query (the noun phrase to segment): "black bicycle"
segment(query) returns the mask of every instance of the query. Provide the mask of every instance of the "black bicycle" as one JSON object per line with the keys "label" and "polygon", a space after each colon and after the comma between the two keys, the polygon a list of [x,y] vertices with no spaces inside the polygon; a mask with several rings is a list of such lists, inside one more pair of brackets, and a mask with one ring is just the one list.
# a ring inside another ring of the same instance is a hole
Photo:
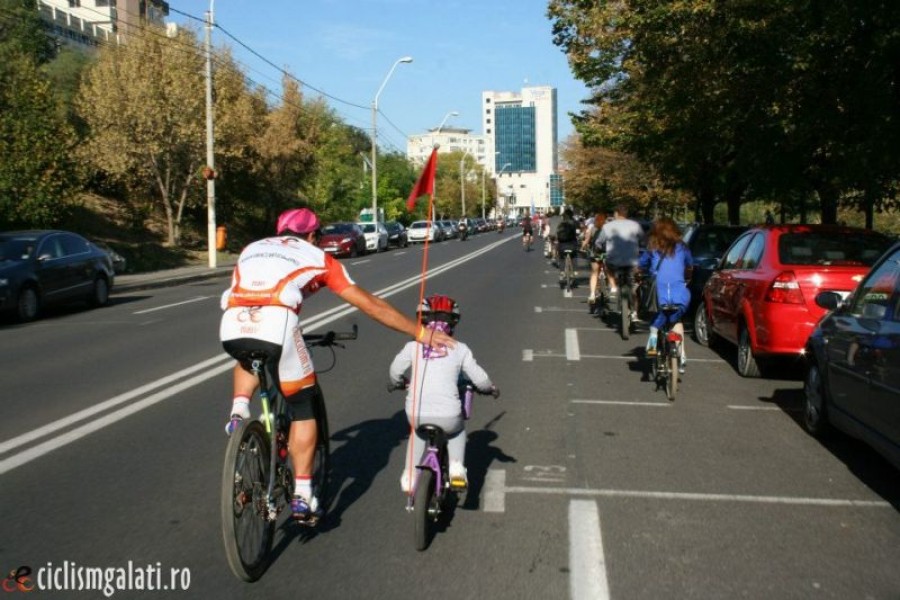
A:
{"label": "black bicycle", "polygon": [[620,333],[623,340],[628,340],[632,324],[632,312],[634,311],[633,300],[633,267],[615,267],[615,277],[618,288],[618,309],[620,316]]}
{"label": "black bicycle", "polygon": [[[277,520],[289,506],[293,495],[294,477],[288,452],[290,421],[285,400],[279,390],[273,373],[276,366],[267,351],[248,351],[246,360],[260,380],[259,399],[262,412],[259,419],[245,419],[230,436],[226,449],[222,480],[221,506],[223,539],[229,566],[238,578],[250,582],[258,580],[268,567]],[[320,511],[315,518],[302,523],[313,527],[324,516],[328,506],[329,446],[329,430],[323,395],[317,385],[313,406],[317,430],[317,435],[312,482],[320,503]],[[351,332],[303,335],[307,347],[342,347],[339,341],[357,339],[356,325]]]}
{"label": "black bicycle", "polygon": [[684,341],[682,335],[672,330],[673,324],[669,324],[668,317],[678,311],[680,307],[676,305],[667,304],[660,307],[660,311],[666,315],[666,321],[658,333],[657,340],[656,356],[649,356],[651,371],[651,380],[655,382],[657,390],[661,388],[665,389],[669,401],[674,401],[677,393],[679,377],[679,363],[681,355],[681,348]]}
{"label": "black bicycle", "polygon": [[564,257],[563,260],[563,276],[559,283],[561,288],[570,293],[575,286],[574,255],[576,251],[572,248],[566,248],[561,251]]}

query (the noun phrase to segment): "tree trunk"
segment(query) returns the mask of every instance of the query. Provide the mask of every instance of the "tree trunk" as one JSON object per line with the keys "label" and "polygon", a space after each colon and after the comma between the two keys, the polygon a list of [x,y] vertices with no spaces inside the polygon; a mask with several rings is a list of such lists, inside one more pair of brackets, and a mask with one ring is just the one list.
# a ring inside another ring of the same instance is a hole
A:
{"label": "tree trunk", "polygon": [[697,193],[697,199],[698,213],[700,217],[699,221],[705,224],[710,224],[714,223],[714,210],[716,202],[715,194],[711,188],[702,188]]}
{"label": "tree trunk", "polygon": [[864,193],[864,206],[863,206],[865,217],[865,228],[870,230],[874,229],[874,215],[875,193],[871,186],[866,186]]}
{"label": "tree trunk", "polygon": [[823,182],[816,189],[820,200],[821,220],[822,224],[837,224],[837,213],[839,192],[835,186]]}

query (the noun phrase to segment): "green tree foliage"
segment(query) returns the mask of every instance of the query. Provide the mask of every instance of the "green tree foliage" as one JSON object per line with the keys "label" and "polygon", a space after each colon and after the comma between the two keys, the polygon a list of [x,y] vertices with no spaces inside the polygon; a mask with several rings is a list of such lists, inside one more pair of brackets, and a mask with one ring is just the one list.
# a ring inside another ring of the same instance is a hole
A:
{"label": "green tree foliage", "polygon": [[180,244],[182,217],[189,200],[199,201],[200,195],[193,183],[205,161],[205,117],[203,73],[204,62],[194,34],[182,29],[176,38],[168,38],[160,31],[154,32],[148,27],[143,35],[133,35],[125,45],[103,48],[97,62],[88,70],[78,103],[78,110],[91,130],[81,156],[92,165],[125,182],[134,193],[147,196],[163,209],[167,225],[168,244],[176,246]]}
{"label": "green tree foliage", "polygon": [[632,153],[655,168],[666,179],[694,193],[699,211],[709,221],[716,203],[727,202],[729,221],[737,220],[741,201],[762,196],[803,198],[813,191],[818,194],[823,221],[834,222],[838,199],[861,187],[870,206],[885,206],[885,193],[897,176],[898,69],[898,31],[900,4],[876,0],[848,3],[784,0],[751,3],[745,0],[615,1],[551,0],[549,7],[556,43],[566,51],[574,74],[593,88],[592,108],[577,116],[576,123],[586,142]]}
{"label": "green tree foliage", "polygon": [[42,27],[33,1],[0,0],[0,227],[33,226],[47,227],[57,225],[65,216],[74,190],[78,185],[78,173],[70,155],[74,141],[73,131],[60,116],[50,84],[38,67],[53,57],[54,47]]}

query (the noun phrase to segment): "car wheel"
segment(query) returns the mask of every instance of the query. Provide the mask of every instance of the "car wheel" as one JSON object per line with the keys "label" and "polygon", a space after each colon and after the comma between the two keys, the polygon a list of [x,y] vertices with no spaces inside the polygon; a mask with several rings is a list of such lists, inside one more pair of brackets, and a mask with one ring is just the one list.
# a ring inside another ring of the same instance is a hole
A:
{"label": "car wheel", "polygon": [[109,301],[109,295],[110,291],[108,282],[106,278],[101,276],[96,278],[93,285],[92,293],[89,299],[89,303],[91,306],[98,307],[106,305]]}
{"label": "car wheel", "polygon": [[33,286],[29,285],[21,288],[17,302],[17,317],[22,322],[28,322],[37,318],[40,310],[40,299],[37,290]]}
{"label": "car wheel", "polygon": [[701,346],[709,346],[709,323],[707,314],[704,305],[702,304],[697,306],[694,317],[694,338]]}
{"label": "car wheel", "polygon": [[357,258],[358,254],[357,248],[354,244],[354,246],[352,246],[349,253],[349,257],[352,258]]}
{"label": "car wheel", "polygon": [[760,371],[758,363],[754,356],[752,351],[749,332],[745,325],[740,330],[738,342],[737,357],[737,365],[739,374],[744,377],[753,378],[760,376]]}
{"label": "car wheel", "polygon": [[818,438],[825,437],[831,430],[827,412],[826,394],[823,380],[818,365],[813,361],[808,368],[804,385],[804,406],[803,425],[807,432]]}

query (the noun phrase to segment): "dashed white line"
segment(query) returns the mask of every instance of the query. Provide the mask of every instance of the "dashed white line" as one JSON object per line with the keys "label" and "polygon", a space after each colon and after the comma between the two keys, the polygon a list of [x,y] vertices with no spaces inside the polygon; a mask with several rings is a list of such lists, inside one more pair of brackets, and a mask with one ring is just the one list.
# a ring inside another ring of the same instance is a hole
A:
{"label": "dashed white line", "polygon": [[580,351],[578,339],[577,329],[571,328],[567,328],[565,331],[565,336],[566,358],[571,361],[580,361]]}
{"label": "dashed white line", "polygon": [[483,491],[484,504],[483,508],[483,512],[501,513],[505,512],[506,469],[489,469],[486,475]]}
{"label": "dashed white line", "polygon": [[528,349],[524,349],[523,352],[523,361],[526,362],[532,362],[534,357],[533,350]]}
{"label": "dashed white line", "polygon": [[145,314],[157,311],[175,307],[208,299],[210,296],[201,296],[195,298],[180,302],[161,306],[134,312],[131,314],[140,315]]}
{"label": "dashed white line", "polygon": [[596,502],[588,500],[572,500],[569,505],[569,537],[570,599],[575,600],[607,600],[610,596],[603,548],[599,514]]}

